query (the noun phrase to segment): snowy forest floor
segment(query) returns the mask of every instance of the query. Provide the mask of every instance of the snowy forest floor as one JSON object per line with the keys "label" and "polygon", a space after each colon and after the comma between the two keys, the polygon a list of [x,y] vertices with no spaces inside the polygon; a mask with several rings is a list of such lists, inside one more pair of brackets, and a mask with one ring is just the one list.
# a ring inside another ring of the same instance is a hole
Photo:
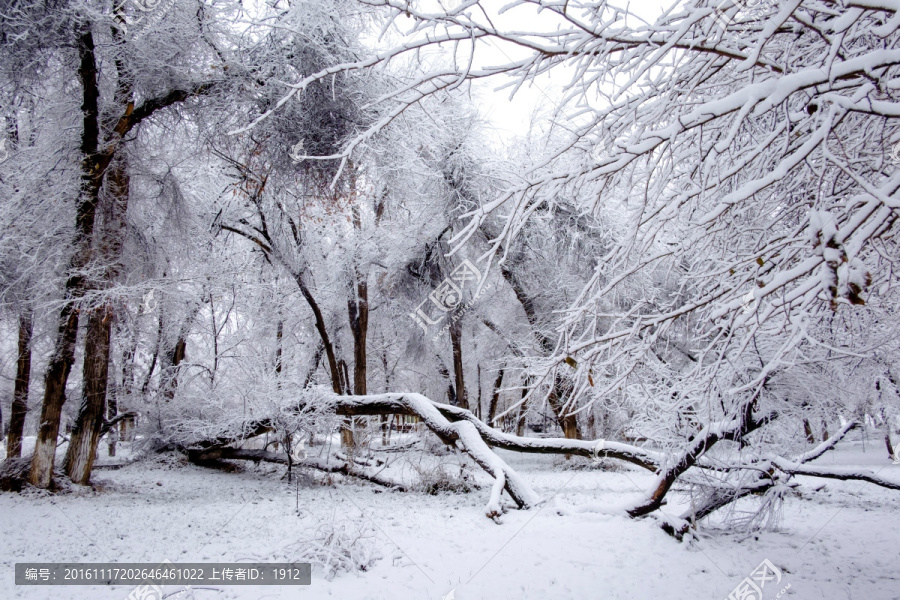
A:
{"label": "snowy forest floor", "polygon": [[[549,502],[529,511],[510,510],[498,525],[483,516],[487,487],[467,493],[394,492],[344,479],[326,487],[303,476],[290,485],[280,477],[285,467],[245,463],[232,473],[187,464],[175,455],[162,455],[116,469],[96,470],[93,486],[55,495],[36,491],[0,494],[0,598],[126,600],[131,588],[94,586],[60,587],[14,586],[13,565],[17,562],[191,562],[293,561],[330,530],[361,538],[354,546],[355,558],[370,563],[366,571],[341,572],[329,580],[322,565],[314,565],[312,585],[288,587],[221,586],[178,594],[184,588],[165,587],[169,600],[314,598],[361,599],[612,599],[722,600],[766,558],[783,571],[782,582],[765,587],[763,600],[772,600],[790,583],[782,598],[900,600],[900,494],[864,483],[800,479],[803,491],[786,499],[779,529],[750,535],[720,531],[709,523],[694,542],[680,543],[664,534],[652,519],[638,520],[581,509],[618,506],[651,483],[652,475],[635,469],[612,471],[571,467],[589,462],[501,453]],[[866,466],[887,475],[900,476],[900,465],[892,465],[879,445],[845,442],[819,463]],[[677,515],[683,507],[672,505],[663,509]]]}

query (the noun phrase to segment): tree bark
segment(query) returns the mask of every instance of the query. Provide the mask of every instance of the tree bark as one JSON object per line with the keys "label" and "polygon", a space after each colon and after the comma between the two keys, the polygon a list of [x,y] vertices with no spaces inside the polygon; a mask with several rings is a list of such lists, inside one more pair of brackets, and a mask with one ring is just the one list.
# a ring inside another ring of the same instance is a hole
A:
{"label": "tree bark", "polygon": [[463,359],[462,344],[462,325],[461,320],[451,321],[449,331],[452,348],[456,398],[456,406],[465,410],[469,409],[466,389],[465,384]]}
{"label": "tree bark", "polygon": [[284,324],[283,320],[279,320],[277,324],[276,337],[275,367],[275,375],[280,375],[282,371],[282,358],[283,328]]}
{"label": "tree bark", "polygon": [[440,356],[438,354],[436,357],[438,364],[438,371],[441,377],[447,380],[448,384],[447,395],[448,403],[453,406],[458,405],[456,400],[457,396],[454,384],[450,377],[450,374],[446,366]]}
{"label": "tree bark", "polygon": [[24,424],[28,409],[27,405],[30,382],[31,360],[31,342],[33,331],[33,320],[31,310],[23,310],[19,316],[17,369],[14,387],[14,392],[9,419],[9,430],[7,440],[7,458],[20,457],[24,428]]}
{"label": "tree bark", "polygon": [[481,366],[480,361],[477,367],[477,399],[477,403],[473,412],[475,416],[481,418],[483,409],[482,406],[483,399],[482,398],[482,377]]}
{"label": "tree bark", "polygon": [[83,126],[80,149],[82,160],[82,189],[76,209],[76,226],[64,295],[64,304],[58,316],[55,346],[45,374],[45,388],[37,439],[28,477],[29,483],[38,487],[49,487],[52,478],[62,407],[65,401],[65,389],[74,360],[79,316],[75,303],[82,298],[85,289],[84,270],[90,261],[95,218],[102,184],[106,170],[116,155],[124,137],[144,120],[159,110],[209,91],[214,85],[206,82],[192,88],[171,90],[163,96],[150,98],[137,107],[129,101],[118,118],[112,122],[110,143],[100,149],[100,137],[98,68],[91,22],[85,22],[78,33],[77,45],[79,56],[78,77],[82,86],[82,100]]}
{"label": "tree bark", "polygon": [[79,316],[74,303],[83,296],[85,283],[83,271],[90,259],[93,230],[103,172],[98,156],[99,138],[99,126],[97,69],[91,23],[87,23],[80,34],[78,42],[80,61],[78,73],[82,86],[83,131],[81,144],[83,189],[76,212],[76,233],[73,253],[69,265],[69,275],[65,287],[65,303],[59,314],[55,348],[45,375],[45,389],[36,444],[28,479],[33,486],[45,488],[51,485],[62,407],[65,401],[65,389],[74,360]]}
{"label": "tree bark", "polygon": [[524,398],[527,396],[528,388],[530,382],[526,381],[523,388],[521,398],[522,403],[519,408],[516,432],[516,436],[523,437],[525,433],[525,427],[527,419],[528,401]]}
{"label": "tree bark", "polygon": [[[348,313],[351,330],[353,335],[354,354],[353,391],[354,395],[365,395],[367,391],[367,338],[369,310],[368,305],[368,291],[366,278],[356,269],[355,274],[356,282],[350,286],[351,295],[348,299]],[[342,447],[351,448],[355,445],[355,431],[358,426],[357,420],[353,419],[349,426],[344,426],[341,431]],[[357,229],[361,228],[358,211],[354,209],[354,224]]]}
{"label": "tree bark", "polygon": [[803,422],[804,430],[808,444],[815,444],[815,437],[808,419],[803,418]]}
{"label": "tree bark", "polygon": [[[533,299],[528,295],[518,279],[508,266],[504,265],[501,269],[501,273],[506,281],[510,284],[525,313],[527,319],[538,340],[542,350],[548,355],[552,354],[554,350],[554,344],[552,340],[541,332]],[[568,414],[562,400],[565,395],[562,380],[557,374],[554,378],[553,386],[548,397],[548,404],[556,417],[559,425],[567,439],[582,439],[582,435],[575,415]]]}
{"label": "tree bark", "polygon": [[71,434],[64,465],[65,474],[75,483],[88,485],[99,439],[99,433],[103,422],[108,378],[108,365],[112,315],[112,310],[108,303],[91,310],[88,318],[87,331],[85,337],[85,354],[83,370],[83,382],[82,403]]}
{"label": "tree bark", "polygon": [[[107,402],[112,323],[114,319],[113,304],[106,302],[90,311],[85,339],[82,392],[82,401],[70,439],[64,466],[65,473],[75,483],[85,485],[89,483],[91,471],[96,455],[104,413],[108,412]],[[100,208],[105,217],[104,228],[94,233],[99,242],[93,253],[106,266],[98,286],[107,287],[116,281],[120,273],[121,249],[126,227],[125,222],[128,205],[130,182],[127,159],[122,155],[109,167],[105,192],[100,199]]]}
{"label": "tree bark", "polygon": [[171,401],[174,397],[177,390],[178,382],[178,369],[180,364],[184,359],[186,355],[186,341],[184,335],[180,335],[173,347],[166,351],[165,354],[167,365],[161,372],[163,380],[161,388],[163,396],[166,402]]}
{"label": "tree bark", "polygon": [[[138,328],[134,327],[129,346],[122,351],[121,382],[116,386],[114,394],[108,396],[106,419],[110,422],[117,417],[120,405],[127,407],[131,404],[126,401],[134,386],[134,370],[138,341]],[[116,456],[117,442],[127,437],[127,424],[123,419],[115,434],[111,429],[108,441],[108,454],[112,457]]]}
{"label": "tree bark", "polygon": [[315,320],[315,325],[323,345],[329,367],[332,383],[333,390],[336,394],[343,395],[344,390],[341,384],[342,375],[339,369],[335,351],[329,336],[323,315],[318,305],[307,286],[301,274],[297,273],[294,277],[297,284],[301,291],[301,293],[313,312]]}
{"label": "tree bark", "polygon": [[495,381],[492,389],[492,393],[489,404],[487,423],[489,426],[494,427],[494,420],[496,415],[499,399],[500,389],[504,375],[504,369],[501,368]]}

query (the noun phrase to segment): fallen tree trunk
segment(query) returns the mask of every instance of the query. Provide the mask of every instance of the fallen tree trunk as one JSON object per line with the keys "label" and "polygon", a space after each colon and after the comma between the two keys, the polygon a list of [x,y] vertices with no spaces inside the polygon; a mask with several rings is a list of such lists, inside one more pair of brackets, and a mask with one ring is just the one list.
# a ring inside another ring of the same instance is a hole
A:
{"label": "fallen tree trunk", "polygon": [[647,498],[628,510],[628,514],[632,517],[639,517],[647,515],[657,510],[663,505],[665,497],[675,482],[690,469],[695,466],[708,450],[721,440],[738,441],[751,432],[776,418],[776,414],[772,413],[760,418],[753,417],[748,406],[746,413],[735,419],[724,422],[711,423],[702,429],[695,437],[684,452],[663,471],[659,475],[656,486]]}
{"label": "fallen tree trunk", "polygon": [[[663,455],[626,444],[602,440],[588,441],[561,438],[547,439],[525,438],[503,433],[488,426],[468,410],[450,405],[435,403],[423,395],[410,393],[350,396],[336,395],[332,398],[332,409],[337,415],[350,417],[386,415],[391,414],[415,415],[446,444],[459,446],[484,470],[495,479],[485,513],[491,518],[497,518],[502,512],[500,501],[501,494],[505,489],[519,508],[528,508],[538,503],[539,498],[526,482],[490,448],[495,447],[519,452],[549,454],[578,455],[590,458],[613,458],[629,462],[655,472]],[[224,434],[213,439],[175,447],[196,457],[231,458],[254,460],[266,460],[274,458],[256,451],[227,448],[232,444],[273,430],[273,424],[267,419],[244,424],[239,434]]]}
{"label": "fallen tree trunk", "polygon": [[[519,508],[529,508],[538,503],[538,497],[526,482],[496,454],[490,448],[475,425],[467,420],[450,421],[431,400],[419,394],[389,394],[358,396],[343,396],[336,399],[335,409],[337,414],[351,416],[374,415],[397,413],[417,415],[431,431],[447,444],[460,446],[471,458],[495,480],[486,509],[487,517],[496,518],[502,514],[500,497],[504,488]],[[466,415],[472,415],[466,410]]]}
{"label": "fallen tree trunk", "polygon": [[818,445],[817,447],[790,460],[775,456],[741,465],[714,466],[703,464],[698,466],[719,470],[751,470],[759,474],[757,480],[752,483],[728,489],[724,488],[711,493],[705,502],[682,515],[678,523],[663,523],[663,529],[679,539],[702,519],[746,496],[762,494],[777,485],[787,485],[794,476],[798,475],[843,480],[857,480],[872,483],[889,489],[900,490],[900,482],[887,479],[869,471],[858,471],[840,467],[821,467],[806,464],[820,457],[835,447],[851,431],[859,426],[859,421],[850,421],[836,435]]}
{"label": "fallen tree trunk", "polygon": [[[398,491],[406,491],[406,487],[402,483],[391,480],[373,472],[353,467],[348,463],[334,463],[314,457],[309,457],[298,461],[292,461],[293,466],[306,467],[329,473],[337,473],[360,479]],[[247,460],[257,462],[265,462],[288,465],[288,455],[283,453],[277,453],[264,450],[225,448],[201,451],[187,451],[190,462],[201,463],[205,461],[225,459],[230,460]]]}
{"label": "fallen tree trunk", "polygon": [[466,421],[473,424],[486,443],[491,446],[513,451],[527,453],[575,455],[591,458],[609,458],[625,461],[655,472],[664,458],[662,454],[650,451],[628,444],[603,440],[588,441],[569,438],[527,438],[504,433],[490,427],[469,411],[455,407],[435,403],[435,407],[450,421]]}

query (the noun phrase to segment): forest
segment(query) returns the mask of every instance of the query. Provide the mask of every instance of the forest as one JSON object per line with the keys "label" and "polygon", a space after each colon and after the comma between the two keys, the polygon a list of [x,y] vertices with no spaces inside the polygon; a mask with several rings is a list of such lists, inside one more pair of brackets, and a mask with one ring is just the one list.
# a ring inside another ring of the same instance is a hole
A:
{"label": "forest", "polygon": [[[0,540],[0,588],[4,597],[145,600],[235,598],[658,598],[900,598],[896,554],[900,541],[900,309],[900,1],[889,0],[652,0],[637,6],[611,0],[0,0]],[[310,564],[312,582],[302,585],[82,585],[63,589],[20,580],[18,563],[164,563]]]}

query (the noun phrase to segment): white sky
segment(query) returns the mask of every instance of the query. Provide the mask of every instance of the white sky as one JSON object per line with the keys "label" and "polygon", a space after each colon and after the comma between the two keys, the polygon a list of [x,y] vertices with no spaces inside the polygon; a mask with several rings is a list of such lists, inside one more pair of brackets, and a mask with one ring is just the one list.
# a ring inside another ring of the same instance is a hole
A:
{"label": "white sky", "polygon": [[[473,88],[480,111],[489,122],[495,132],[497,141],[508,141],[526,132],[536,109],[543,112],[550,112],[555,104],[557,94],[552,80],[546,76],[529,85],[520,89],[512,100],[508,99],[510,90],[495,91],[496,87],[504,82],[502,78],[488,82],[477,82]],[[547,30],[547,16],[531,12],[507,13],[499,18],[498,28],[524,30]],[[630,11],[641,18],[653,22],[662,12],[664,7],[670,7],[674,0],[641,0],[627,4]],[[494,41],[487,47],[481,45],[481,65],[507,63],[516,56],[510,54],[515,50],[508,47],[500,48]],[[625,7],[624,1],[610,3]],[[491,52],[485,52],[489,47]]]}

